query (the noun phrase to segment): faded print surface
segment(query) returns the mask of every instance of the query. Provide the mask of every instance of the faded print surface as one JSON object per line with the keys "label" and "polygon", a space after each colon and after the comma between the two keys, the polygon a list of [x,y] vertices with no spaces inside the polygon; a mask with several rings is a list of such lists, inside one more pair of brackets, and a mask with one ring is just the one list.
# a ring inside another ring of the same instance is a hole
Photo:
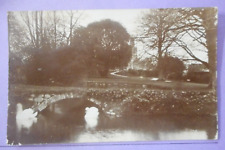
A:
{"label": "faded print surface", "polygon": [[217,119],[216,70],[217,8],[179,8],[175,9],[125,10],[97,10],[8,12],[9,34],[9,95],[7,143],[11,145],[30,144],[69,143],[104,142],[175,140],[200,140],[217,139],[218,134]]}

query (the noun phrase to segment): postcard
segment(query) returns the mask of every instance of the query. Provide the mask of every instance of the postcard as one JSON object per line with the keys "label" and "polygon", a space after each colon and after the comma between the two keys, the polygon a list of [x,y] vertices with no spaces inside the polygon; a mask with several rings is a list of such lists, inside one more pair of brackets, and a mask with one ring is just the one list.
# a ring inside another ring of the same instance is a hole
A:
{"label": "postcard", "polygon": [[9,57],[9,96],[7,135],[8,145],[19,145],[65,143],[123,142],[128,141],[157,141],[180,140],[216,140],[218,136],[217,93],[216,57],[217,47],[217,8],[170,8],[166,9],[138,9],[104,10],[75,10],[53,11],[8,11]]}

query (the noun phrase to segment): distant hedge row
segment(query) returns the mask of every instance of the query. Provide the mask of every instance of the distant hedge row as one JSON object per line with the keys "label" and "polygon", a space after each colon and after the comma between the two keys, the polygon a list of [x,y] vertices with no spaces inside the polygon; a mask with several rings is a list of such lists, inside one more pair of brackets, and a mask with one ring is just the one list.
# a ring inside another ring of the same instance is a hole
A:
{"label": "distant hedge row", "polygon": [[[187,74],[182,76],[181,78],[177,76],[176,75],[176,74],[171,75],[167,77],[167,79],[176,80],[180,80],[192,82],[201,83],[209,83],[210,77],[210,76],[209,72],[188,72]],[[137,77],[158,77],[158,71],[156,70],[143,70],[127,69],[129,70],[124,70],[117,73],[117,74],[126,76]]]}

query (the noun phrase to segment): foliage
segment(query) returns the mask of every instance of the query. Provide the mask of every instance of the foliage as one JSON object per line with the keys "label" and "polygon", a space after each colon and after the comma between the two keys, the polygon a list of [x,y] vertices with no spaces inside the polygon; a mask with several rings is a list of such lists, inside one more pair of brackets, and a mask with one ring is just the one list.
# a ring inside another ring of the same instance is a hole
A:
{"label": "foliage", "polygon": [[185,79],[191,81],[189,82],[205,83],[209,83],[210,79],[210,76],[209,71],[204,65],[200,64],[191,64],[193,65],[189,65],[186,76],[185,75]]}
{"label": "foliage", "polygon": [[84,75],[85,73],[85,65],[82,61],[83,56],[76,51],[75,51],[71,48],[65,48],[60,50],[52,52],[35,49],[32,50],[33,53],[31,59],[30,57],[29,63],[26,64],[26,68],[25,72],[27,79],[28,84],[44,85],[51,84],[75,85]]}
{"label": "foliage", "polygon": [[13,53],[9,52],[9,65],[10,63],[9,68],[9,83],[21,83],[26,81],[26,76],[22,73],[24,73],[24,68],[25,68],[23,63],[20,57],[17,55]]}
{"label": "foliage", "polygon": [[210,76],[209,72],[188,72],[186,76],[185,75],[185,79],[191,81],[189,82],[203,83],[207,83],[205,84],[209,83],[210,77]]}
{"label": "foliage", "polygon": [[[146,53],[157,57],[157,63],[159,74],[159,78],[163,80],[163,73],[161,60],[163,56],[169,53],[177,53],[170,47],[178,47],[182,48],[187,55],[189,60],[202,63],[204,65],[209,69],[211,78],[208,85],[215,88],[216,76],[216,40],[217,18],[217,8],[186,8],[178,9],[174,9],[154,9],[149,11],[149,13],[144,14],[141,23],[141,28],[143,29],[141,35],[142,39],[140,40],[147,46]],[[200,53],[206,53],[208,56],[208,60],[203,59],[196,54]]]}
{"label": "foliage", "polygon": [[130,36],[127,32],[126,29],[119,23],[108,19],[99,22],[95,22],[88,25],[87,28],[83,28],[79,29],[77,33],[75,33],[74,41],[72,42],[76,45],[80,44],[79,45],[78,47],[86,52],[86,55],[89,56],[90,61],[87,63],[91,63],[93,67],[97,69],[99,73],[102,77],[106,77],[108,74],[109,69],[121,68],[122,67],[127,66],[132,54],[131,48],[132,48],[129,43],[130,41]]}
{"label": "foliage", "polygon": [[[31,46],[23,46],[23,53],[26,53],[26,57],[24,57],[24,63],[18,63],[19,66],[24,68],[22,71],[18,71],[24,76],[25,76],[28,84],[45,85],[51,84],[64,85],[72,85],[76,84],[84,78],[88,76],[95,77],[100,77],[98,76],[106,77],[108,73],[109,69],[119,68],[127,65],[130,59],[131,55],[131,47],[129,44],[130,37],[125,28],[121,27],[123,26],[118,23],[110,20],[103,20],[103,21],[90,24],[87,28],[83,27],[78,28],[74,31],[73,36],[71,40],[71,46],[65,46],[62,48],[53,50],[51,47],[42,45],[43,46],[38,48]],[[13,65],[17,62],[13,58],[10,62],[11,68],[19,67],[18,66]],[[19,75],[16,71],[17,77]],[[12,75],[11,71],[9,75]]]}
{"label": "foliage", "polygon": [[24,47],[28,41],[26,38],[26,32],[23,28],[23,27],[19,22],[16,17],[15,13],[13,12],[8,12],[8,23],[9,27],[8,25],[9,33],[9,51],[12,52],[16,53],[18,55],[19,51],[20,53],[21,51]]}
{"label": "foliage", "polygon": [[165,77],[169,78],[170,79],[178,79],[178,80],[182,78],[183,72],[185,68],[184,64],[179,58],[175,57],[167,56],[167,55],[163,57],[162,62],[163,66],[162,64],[162,69]]}

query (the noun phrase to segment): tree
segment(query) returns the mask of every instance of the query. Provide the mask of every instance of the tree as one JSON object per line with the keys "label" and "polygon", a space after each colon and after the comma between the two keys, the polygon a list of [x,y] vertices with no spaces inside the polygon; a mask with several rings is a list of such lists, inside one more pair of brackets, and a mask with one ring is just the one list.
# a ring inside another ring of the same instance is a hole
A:
{"label": "tree", "polygon": [[192,49],[190,48],[188,44],[181,40],[182,39],[178,36],[176,40],[176,44],[181,47],[183,48],[192,59],[192,60],[200,62],[207,68],[208,68],[210,72],[210,76],[209,87],[214,88],[216,87],[216,47],[217,23],[217,9],[215,8],[208,8],[190,9],[191,8],[187,9],[185,13],[189,14],[189,18],[188,19],[185,23],[188,28],[182,32],[181,31],[182,36],[187,35],[192,38],[192,42],[196,42],[204,48],[201,49],[197,51],[204,51],[208,56],[208,61],[203,60],[199,57],[194,54]]}
{"label": "tree", "polygon": [[[9,18],[10,62],[9,67],[10,65],[10,81],[17,76],[25,76],[29,84],[47,84],[51,81],[55,81],[58,80],[59,82],[68,84],[71,83],[76,82],[78,77],[80,77],[83,72],[82,63],[79,58],[83,58],[83,53],[80,55],[79,51],[72,51],[70,47],[66,46],[69,44],[70,46],[72,40],[73,34],[71,34],[78,25],[78,21],[82,15],[77,12],[67,12],[58,13],[55,11],[50,12],[40,11],[36,11],[32,12],[21,12],[17,13],[13,12],[9,12]],[[64,19],[64,16],[69,14],[69,19]],[[25,80],[17,78],[15,82]],[[78,13],[78,16],[75,14]],[[63,55],[65,58],[62,58]],[[68,58],[68,60],[64,59]]]}
{"label": "tree", "polygon": [[28,84],[43,85],[55,84],[60,85],[74,85],[78,83],[82,78],[86,77],[86,66],[84,62],[85,56],[81,53],[78,51],[76,51],[70,47],[65,47],[65,48],[55,51],[41,51],[38,49],[32,49],[33,54],[31,55],[32,57],[30,58],[28,63],[27,63],[25,68],[26,68],[25,72],[27,79]]}
{"label": "tree", "polygon": [[[9,51],[12,52],[19,53],[23,48],[26,45],[27,41],[26,37],[26,33],[23,29],[23,25],[22,27],[21,25],[17,19],[16,14],[13,12],[8,12],[8,23],[9,27],[8,25],[9,31]],[[23,36],[20,35],[25,35]]]}
{"label": "tree", "polygon": [[[52,57],[54,61],[54,64],[51,64],[51,67],[55,69],[56,69],[57,74],[52,74],[52,79],[61,83],[69,85],[74,85],[76,84],[83,79],[87,77],[86,76],[87,67],[85,63],[86,57],[82,52],[77,49],[75,50],[74,48],[70,47],[66,47],[64,48],[59,50],[55,52],[54,53]],[[57,64],[56,65],[56,66],[53,65]]]}
{"label": "tree", "polygon": [[89,64],[92,63],[93,67],[97,69],[99,73],[102,77],[106,77],[108,75],[109,69],[112,69],[127,66],[129,61],[130,61],[132,50],[131,52],[130,37],[126,30],[120,23],[108,19],[101,21],[92,23],[87,26],[87,28],[81,28],[78,33],[75,33],[75,35],[73,43],[79,47],[73,47],[82,49],[86,52],[86,56],[89,57],[90,62],[86,62]]}
{"label": "tree", "polygon": [[216,47],[217,41],[217,9],[215,8],[207,8],[209,9],[204,9],[202,14],[200,14],[200,17],[203,21],[202,25],[204,26],[205,31],[205,35],[206,43],[208,51],[209,65],[210,74],[211,78],[210,77],[209,87],[214,88],[216,87],[216,53],[217,45]]}
{"label": "tree", "polygon": [[19,22],[19,21],[16,16],[15,12],[8,12],[8,19],[9,37],[9,82],[12,83],[25,82],[24,68],[25,59],[28,56],[25,50],[24,52],[23,49],[27,44],[28,40],[27,39],[26,33],[23,29],[23,27]]}
{"label": "tree", "polygon": [[28,38],[30,39],[30,43],[29,43],[32,48],[36,48],[38,49],[42,47],[43,43],[41,42],[45,41],[41,38],[43,38],[43,32],[44,34],[43,27],[43,12],[41,11],[35,11],[33,12],[20,12],[20,14],[24,23],[25,23],[26,28],[29,34]]}
{"label": "tree", "polygon": [[[69,11],[68,13],[69,19],[70,17],[69,22],[69,33],[67,39],[67,45],[70,46],[72,45],[72,42],[74,30],[77,25],[79,20],[83,14],[81,11],[81,13],[72,11]],[[76,15],[77,13],[77,17]]]}
{"label": "tree", "polygon": [[[188,60],[201,62],[204,65],[209,69],[211,76],[209,84],[209,87],[215,87],[216,81],[216,40],[217,12],[217,8],[183,8],[181,9],[168,9],[150,10],[150,12],[144,15],[144,18],[142,22],[142,27],[144,31],[142,35],[143,41],[148,47],[147,53],[151,55],[156,56],[158,61],[159,78],[162,79],[163,73],[161,62],[162,56],[166,54],[170,50],[174,51],[174,48],[171,47],[180,47],[192,58],[183,60]],[[194,52],[205,52],[208,56],[208,60],[203,59]],[[201,48],[196,48],[196,46],[190,46],[190,43],[194,44]],[[150,53],[154,50],[158,51],[154,53]]]}
{"label": "tree", "polygon": [[[157,59],[158,76],[160,80],[163,80],[164,78],[162,59],[174,42],[180,31],[180,29],[184,28],[183,24],[178,23],[186,17],[186,15],[181,14],[179,9],[152,9],[154,10],[149,10],[149,12],[144,14],[141,23],[142,32],[140,38],[143,43],[148,46],[148,51],[145,52],[151,55],[154,55]],[[149,51],[157,51],[155,52],[151,52]]]}
{"label": "tree", "polygon": [[87,28],[83,27],[78,27],[80,28],[75,29],[73,35],[75,36],[73,36],[71,48],[73,48],[74,51],[78,51],[78,53],[86,57],[82,57],[83,61],[85,64],[87,70],[86,71],[88,76],[95,77],[99,77],[98,66],[96,65],[100,62],[96,59],[95,54],[95,52],[93,48],[95,44],[94,39],[90,37],[90,33]]}

